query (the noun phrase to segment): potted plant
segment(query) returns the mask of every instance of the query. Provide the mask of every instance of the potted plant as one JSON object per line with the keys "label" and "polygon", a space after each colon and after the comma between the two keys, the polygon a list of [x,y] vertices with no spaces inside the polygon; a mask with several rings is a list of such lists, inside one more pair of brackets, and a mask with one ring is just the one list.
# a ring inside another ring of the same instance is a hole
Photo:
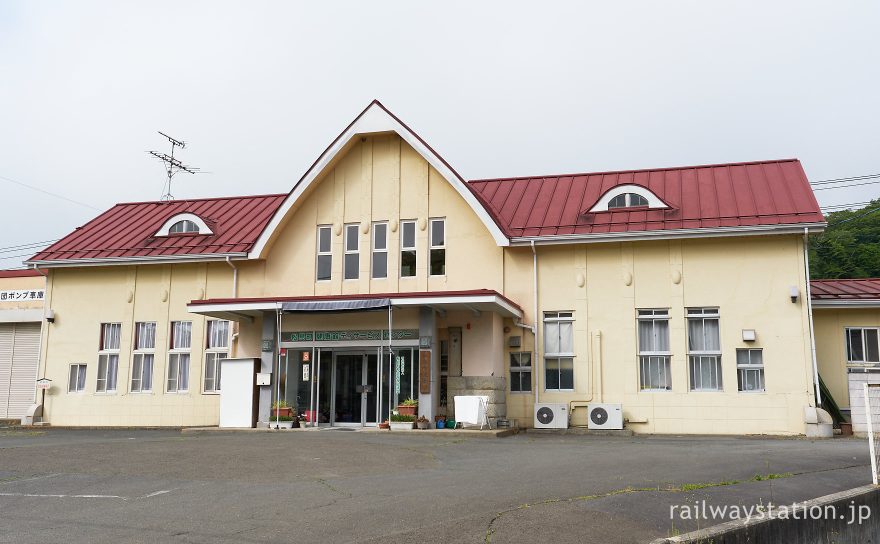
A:
{"label": "potted plant", "polygon": [[390,417],[390,428],[393,430],[409,430],[413,429],[415,419],[416,419],[414,415],[395,414],[393,412]]}
{"label": "potted plant", "polygon": [[268,427],[271,429],[291,429],[293,424],[294,416],[286,415],[272,415],[268,423]]}
{"label": "potted plant", "polygon": [[378,428],[381,429],[390,429],[390,424],[388,420],[386,419],[385,421],[378,424]]}
{"label": "potted plant", "polygon": [[292,409],[285,400],[280,400],[272,403],[272,416],[292,416]]}
{"label": "potted plant", "polygon": [[400,415],[404,415],[415,416],[418,406],[418,400],[413,398],[409,398],[405,400],[404,399],[403,403],[397,406],[397,411]]}
{"label": "potted plant", "polygon": [[425,416],[421,416],[416,420],[416,424],[419,430],[420,429],[425,430],[429,428],[429,421]]}

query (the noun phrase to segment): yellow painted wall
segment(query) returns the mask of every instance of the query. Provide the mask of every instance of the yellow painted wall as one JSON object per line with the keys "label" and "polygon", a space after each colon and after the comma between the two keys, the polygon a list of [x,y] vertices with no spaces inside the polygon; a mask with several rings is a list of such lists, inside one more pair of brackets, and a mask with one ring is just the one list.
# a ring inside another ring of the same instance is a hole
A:
{"label": "yellow painted wall", "polygon": [[[575,316],[575,392],[545,392],[542,354],[536,367],[540,402],[622,402],[625,416],[633,421],[629,427],[638,432],[681,433],[751,433],[802,434],[802,408],[810,403],[812,392],[806,310],[802,298],[795,305],[789,301],[789,286],[795,285],[805,292],[800,238],[791,236],[737,238],[538,247],[540,311],[573,311]],[[723,392],[689,392],[685,307],[719,307],[720,314]],[[639,392],[636,319],[637,309],[669,308],[673,388],[672,392]],[[735,349],[750,347],[764,349],[766,393],[738,393]],[[531,279],[522,276],[532,251],[509,250],[510,261],[517,261],[516,276],[508,275],[504,284],[518,287],[518,301],[527,309],[527,323],[533,322],[524,284]],[[531,426],[534,394],[509,394],[508,415],[526,426]],[[741,329],[757,330],[758,342],[746,343],[741,340]],[[577,407],[572,414],[574,424],[586,424],[586,409]],[[524,342],[524,351],[532,346]]]}
{"label": "yellow painted wall", "polygon": [[[134,267],[121,266],[53,269],[51,273],[49,303],[56,315],[54,324],[44,328],[44,352],[41,367],[54,383],[46,398],[46,414],[52,425],[168,426],[217,425],[219,418],[219,395],[202,393],[206,318],[188,313],[185,305],[193,299],[228,295],[231,291],[231,269],[224,264],[151,265]],[[185,393],[165,393],[170,321],[188,320],[193,322],[189,391]],[[153,377],[153,391],[149,393],[129,392],[134,323],[139,321],[156,321],[157,333]],[[105,322],[122,322],[116,393],[95,393],[100,324]],[[87,364],[86,389],[80,393],[67,393],[69,364],[82,363]]]}
{"label": "yellow painted wall", "polygon": [[817,361],[820,374],[835,401],[841,409],[849,409],[850,405],[847,378],[847,363],[845,333],[845,327],[880,327],[880,309],[834,308],[814,308],[813,312],[816,341]]}
{"label": "yellow painted wall", "polygon": [[[270,248],[264,265],[249,263],[240,270],[240,296],[309,295],[414,292],[484,288],[503,291],[503,249],[498,247],[485,227],[454,188],[413,149],[395,134],[368,136],[358,141],[322,175],[300,200]],[[429,222],[430,218],[446,218],[446,276],[430,276],[428,272]],[[415,277],[399,277],[400,235],[400,220],[416,220],[417,272]],[[373,222],[388,222],[388,279],[371,279],[371,234]],[[317,225],[333,225],[332,277],[330,281],[315,282]],[[346,224],[360,224],[360,271],[358,280],[343,280],[343,256],[344,228]]]}

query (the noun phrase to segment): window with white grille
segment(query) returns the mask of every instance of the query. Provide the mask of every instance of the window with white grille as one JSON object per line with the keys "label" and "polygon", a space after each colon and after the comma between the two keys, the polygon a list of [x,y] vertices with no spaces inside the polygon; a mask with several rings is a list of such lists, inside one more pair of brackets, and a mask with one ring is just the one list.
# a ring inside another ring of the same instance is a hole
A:
{"label": "window with white grille", "polygon": [[721,356],[719,318],[718,308],[689,308],[687,312],[688,332],[688,348],[690,391],[721,391],[723,387],[721,367]]}
{"label": "window with white grille", "polygon": [[511,392],[529,392],[533,389],[531,385],[532,379],[531,352],[515,352],[510,354],[510,388]]}
{"label": "window with white grille", "polygon": [[68,392],[73,393],[79,393],[85,391],[86,375],[87,364],[70,364]]}
{"label": "window with white grille", "polygon": [[672,389],[671,364],[671,355],[669,337],[669,309],[645,309],[637,311],[640,385],[641,391],[667,391]]}
{"label": "window with white grille", "polygon": [[574,389],[573,370],[574,355],[573,340],[573,328],[574,320],[572,312],[551,312],[544,314],[544,347],[545,375],[545,390],[552,391],[570,391]]}
{"label": "window with white grille", "polygon": [[316,281],[327,281],[331,279],[332,261],[332,235],[330,226],[319,226],[317,233],[317,252],[316,275]]}
{"label": "window with white grille", "polygon": [[445,263],[446,263],[445,254],[445,219],[430,219],[430,236],[429,265],[430,275],[441,276],[446,274]]}
{"label": "window with white grille", "polygon": [[414,277],[416,274],[417,252],[416,247],[416,225],[415,221],[401,221],[400,234],[401,238],[400,247],[401,248],[400,273],[400,277]]}
{"label": "window with white grille", "polygon": [[223,320],[209,320],[207,323],[207,332],[205,358],[204,392],[209,393],[219,393],[220,389],[221,365],[222,360],[228,358],[229,354],[230,322]]}
{"label": "window with white grille", "polygon": [[861,363],[865,364],[880,363],[880,329],[876,328],[845,328],[847,360],[850,363]]}
{"label": "window with white grille", "polygon": [[132,355],[131,392],[152,392],[152,378],[155,356],[156,322],[136,322],[135,329],[134,349]]}
{"label": "window with white grille", "polygon": [[746,392],[760,392],[765,391],[763,354],[761,349],[736,349],[737,358],[738,386],[739,391]]}
{"label": "window with white grille", "polygon": [[171,326],[167,380],[167,392],[187,392],[189,379],[192,323],[188,321],[172,321]]}
{"label": "window with white grille", "polygon": [[102,323],[100,331],[96,392],[101,393],[115,392],[117,388],[117,383],[119,352],[121,332],[121,323]]}
{"label": "window with white grille", "polygon": [[372,272],[371,278],[376,279],[383,279],[387,278],[388,272],[388,238],[387,234],[388,228],[388,223],[374,223],[372,231],[372,264],[371,268]]}

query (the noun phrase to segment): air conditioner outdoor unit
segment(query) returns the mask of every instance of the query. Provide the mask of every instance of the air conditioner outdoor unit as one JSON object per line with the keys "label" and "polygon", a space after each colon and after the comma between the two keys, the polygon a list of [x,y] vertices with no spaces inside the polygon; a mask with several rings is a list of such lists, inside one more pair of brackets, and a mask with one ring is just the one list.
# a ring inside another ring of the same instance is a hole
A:
{"label": "air conditioner outdoor unit", "polygon": [[535,410],[534,427],[537,429],[564,429],[568,427],[568,408],[567,404],[561,403],[542,403],[535,405]]}
{"label": "air conditioner outdoor unit", "polygon": [[623,430],[623,413],[621,404],[588,404],[588,429],[615,430]]}

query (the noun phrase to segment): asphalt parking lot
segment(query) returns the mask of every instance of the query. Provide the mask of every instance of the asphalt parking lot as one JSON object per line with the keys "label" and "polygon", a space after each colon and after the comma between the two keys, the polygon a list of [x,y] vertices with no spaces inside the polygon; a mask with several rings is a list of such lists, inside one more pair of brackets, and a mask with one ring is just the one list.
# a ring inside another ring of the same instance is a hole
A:
{"label": "asphalt parking lot", "polygon": [[0,429],[0,543],[203,542],[556,542],[619,543],[644,542],[716,523],[670,519],[670,507],[705,500],[712,504],[791,503],[871,483],[866,440],[840,439],[817,441],[802,439],[695,437],[605,437],[522,434],[507,438],[462,438],[453,436],[341,431],[255,433],[124,430],[46,430]]}

